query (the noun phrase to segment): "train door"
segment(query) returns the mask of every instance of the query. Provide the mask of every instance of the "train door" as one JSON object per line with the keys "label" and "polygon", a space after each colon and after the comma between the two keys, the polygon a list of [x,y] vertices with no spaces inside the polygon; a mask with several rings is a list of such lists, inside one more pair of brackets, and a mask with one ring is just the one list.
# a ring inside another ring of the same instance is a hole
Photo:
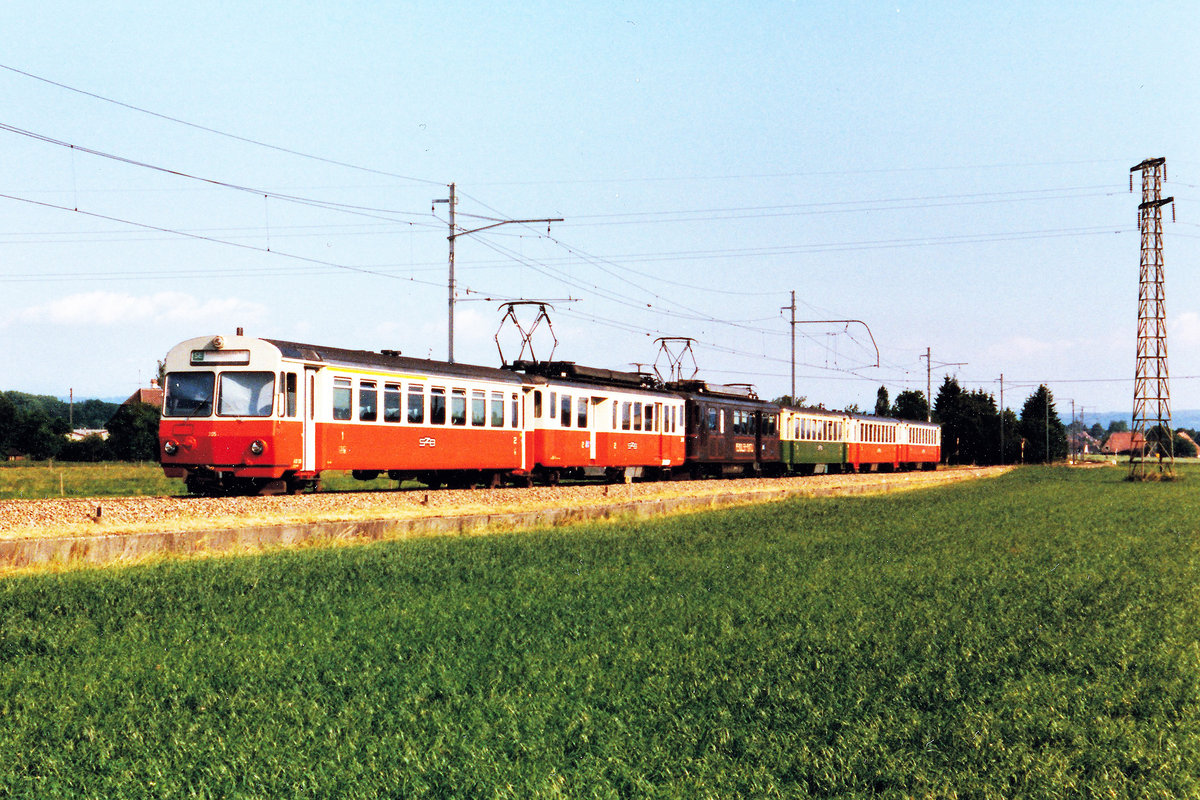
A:
{"label": "train door", "polygon": [[303,424],[303,450],[301,471],[307,472],[316,471],[316,410],[317,406],[316,381],[317,369],[306,366],[304,375]]}
{"label": "train door", "polygon": [[591,397],[590,401],[584,397],[579,399],[581,414],[586,415],[580,418],[587,426],[589,441],[589,458],[592,465],[597,461],[597,428],[603,415],[599,412],[599,404],[605,399],[601,397]]}
{"label": "train door", "polygon": [[667,425],[664,416],[664,405],[660,402],[656,402],[654,406],[656,453],[656,458],[659,465],[663,464],[667,453],[665,442]]}
{"label": "train door", "polygon": [[[533,469],[532,433],[537,424],[534,412],[533,401],[534,389],[530,387],[522,387],[521,408],[519,424],[520,446],[520,457],[522,469],[527,471]],[[541,396],[540,390],[536,393]]]}

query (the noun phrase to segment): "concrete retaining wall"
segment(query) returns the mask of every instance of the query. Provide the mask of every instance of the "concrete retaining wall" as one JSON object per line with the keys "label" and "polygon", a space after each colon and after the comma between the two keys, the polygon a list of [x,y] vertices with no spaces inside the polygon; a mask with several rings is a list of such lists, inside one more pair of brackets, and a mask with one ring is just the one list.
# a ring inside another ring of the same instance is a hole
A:
{"label": "concrete retaining wall", "polygon": [[[96,565],[135,560],[161,555],[250,551],[293,546],[310,542],[367,541],[414,536],[469,533],[557,526],[603,519],[642,519],[684,512],[689,512],[776,501],[799,496],[822,496],[873,493],[911,489],[941,484],[909,484],[878,480],[815,491],[808,489],[770,489],[627,501],[576,508],[551,508],[527,511],[388,519],[278,524],[242,528],[163,532],[136,532],[82,536],[0,540],[0,569],[73,564]],[[948,482],[999,473],[990,471],[945,473]]]}

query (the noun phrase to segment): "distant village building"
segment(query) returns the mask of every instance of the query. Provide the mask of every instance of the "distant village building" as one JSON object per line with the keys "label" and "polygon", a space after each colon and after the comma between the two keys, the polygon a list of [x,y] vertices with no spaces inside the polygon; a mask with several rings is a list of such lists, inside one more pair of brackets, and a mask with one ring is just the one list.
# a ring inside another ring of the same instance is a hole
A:
{"label": "distant village building", "polygon": [[128,405],[136,403],[143,403],[154,407],[160,409],[162,408],[164,394],[163,389],[157,386],[157,381],[152,381],[151,387],[138,389],[135,393],[122,403],[122,405]]}
{"label": "distant village building", "polygon": [[64,435],[68,441],[79,441],[92,436],[98,437],[102,440],[107,440],[109,436],[109,430],[102,428],[98,429],[78,428]]}
{"label": "distant village building", "polygon": [[1071,453],[1081,455],[1101,452],[1101,443],[1094,437],[1086,431],[1079,431],[1068,435],[1069,448]]}
{"label": "distant village building", "polygon": [[1141,452],[1144,447],[1144,435],[1139,432],[1116,432],[1109,435],[1103,444],[1101,452],[1106,455],[1127,455],[1134,451]]}

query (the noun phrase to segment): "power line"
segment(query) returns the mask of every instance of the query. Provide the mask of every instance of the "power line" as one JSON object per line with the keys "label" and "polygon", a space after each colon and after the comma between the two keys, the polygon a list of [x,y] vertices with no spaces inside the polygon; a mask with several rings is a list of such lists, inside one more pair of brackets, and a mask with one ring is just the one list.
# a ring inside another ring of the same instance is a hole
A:
{"label": "power line", "polygon": [[200,176],[75,144],[0,122],[0,130],[5,131],[46,143],[125,164],[204,183],[218,187],[318,208],[391,221],[390,217],[379,217],[378,214],[391,214],[418,217],[424,214],[340,203],[279,193]]}
{"label": "power line", "polygon": [[[154,225],[50,203],[0,193],[0,198],[30,204],[35,206],[79,214],[93,218],[176,235],[191,239],[224,245],[241,249],[268,254],[316,265],[383,277],[398,278],[397,276],[371,269],[347,265],[256,246]],[[434,286],[441,285],[431,281],[422,281],[411,277],[404,280]]]}
{"label": "power line", "polygon": [[0,68],[46,84],[157,118],[223,137],[272,150],[332,165],[364,172],[425,184],[444,185],[444,181],[437,181],[395,173],[310,154],[230,133],[157,112],[74,87],[6,65],[0,64]]}

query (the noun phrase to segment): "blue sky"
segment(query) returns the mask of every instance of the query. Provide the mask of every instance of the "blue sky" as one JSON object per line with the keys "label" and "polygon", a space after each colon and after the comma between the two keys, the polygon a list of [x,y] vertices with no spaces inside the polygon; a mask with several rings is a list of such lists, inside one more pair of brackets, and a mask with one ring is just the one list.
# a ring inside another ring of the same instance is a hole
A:
{"label": "blue sky", "polygon": [[996,394],[1005,375],[1005,404],[1018,409],[1037,383],[1048,382],[1063,414],[1130,409],[1135,348],[1139,246],[1128,168],[1148,157],[1166,156],[1177,221],[1164,226],[1173,406],[1200,409],[1200,224],[1198,5],[1187,3],[807,3],[425,4],[341,2],[92,4],[15,1],[0,8],[6,44],[0,63],[0,194],[1,388],[80,397],[127,395],[152,376],[157,359],[182,338],[243,328],[254,335],[442,358],[446,355],[446,206],[432,204],[456,181],[463,227],[488,224],[479,218],[564,218],[551,226],[513,225],[458,238],[457,360],[497,365],[498,299],[551,297],[558,358],[614,368],[655,361],[658,336],[693,336],[700,375],[716,382],[750,382],[767,398],[789,391],[788,292],[797,292],[798,319],[862,319],[867,325],[809,324],[797,326],[797,393],[831,407],[873,405],[876,387],[925,389],[925,348],[932,350],[935,389],[943,373]]}

